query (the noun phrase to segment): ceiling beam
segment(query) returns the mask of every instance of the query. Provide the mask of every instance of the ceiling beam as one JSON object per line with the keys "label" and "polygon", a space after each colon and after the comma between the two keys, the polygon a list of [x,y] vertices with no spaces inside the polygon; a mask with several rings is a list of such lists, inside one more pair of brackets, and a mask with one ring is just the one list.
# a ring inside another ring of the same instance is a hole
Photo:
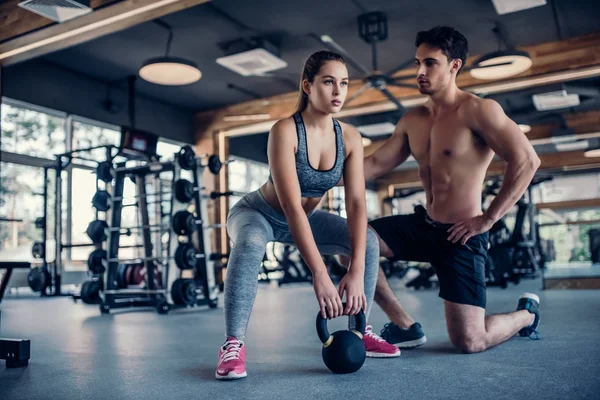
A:
{"label": "ceiling beam", "polygon": [[[211,0],[123,0],[74,19],[58,24],[51,25],[0,44],[0,66],[6,66],[41,56],[59,50],[81,44],[105,35],[117,32],[142,23],[188,8],[205,3]],[[28,22],[34,30],[36,26],[34,22]]]}
{"label": "ceiling beam", "polygon": [[[22,0],[5,0],[0,3],[0,26],[2,26],[0,33],[0,43],[16,37],[56,23],[52,20],[18,6]],[[95,9],[105,6],[119,0],[91,0],[89,7]]]}
{"label": "ceiling beam", "polygon": [[[584,156],[584,151],[569,151],[544,154],[539,155],[541,162],[538,172],[551,172],[575,170],[582,170],[596,168],[600,168],[600,157],[589,158]],[[390,173],[377,180],[379,188],[384,188],[390,185],[399,188],[423,187],[419,178],[418,169],[414,168],[415,169],[397,170]],[[486,174],[488,177],[499,176],[504,173],[506,165],[505,161],[499,160],[491,163]]]}
{"label": "ceiling beam", "polygon": [[[600,54],[597,50],[600,46],[600,33],[567,39],[566,40],[535,45],[521,48],[530,53],[533,63],[530,69],[519,76],[497,81],[483,81],[474,79],[469,73],[463,73],[457,77],[458,87],[479,94],[489,94],[506,92],[544,85],[596,76],[600,76]],[[292,113],[297,99],[297,92],[291,92],[262,99],[248,101],[219,109],[197,113],[201,120],[210,123],[197,128],[202,131],[227,130],[232,135],[257,133],[269,130],[274,121],[287,117]],[[396,106],[375,90],[369,90],[353,101],[352,106],[335,115],[339,118],[349,116],[362,115],[394,110]],[[393,87],[388,87],[389,91],[407,107],[412,107],[424,103],[427,98],[419,94],[417,89]],[[269,114],[271,118],[261,123],[254,123],[235,121],[224,121],[223,117],[229,115],[248,115],[250,114]],[[350,96],[363,85],[362,79],[353,79],[350,83],[348,96]],[[395,76],[414,76],[414,70],[410,68],[399,72]],[[466,65],[471,65],[479,55],[469,57]]]}

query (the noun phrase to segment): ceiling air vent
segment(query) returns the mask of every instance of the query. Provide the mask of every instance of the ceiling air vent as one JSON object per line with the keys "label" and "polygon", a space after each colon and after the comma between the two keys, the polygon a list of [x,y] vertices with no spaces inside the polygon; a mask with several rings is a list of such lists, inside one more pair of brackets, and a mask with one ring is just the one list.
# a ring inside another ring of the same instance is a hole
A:
{"label": "ceiling air vent", "polygon": [[90,3],[90,0],[26,0],[20,2],[18,6],[52,20],[61,23],[88,13],[94,11],[89,7]]}
{"label": "ceiling air vent", "polygon": [[278,57],[279,53],[278,49],[273,45],[267,41],[260,38],[252,38],[252,40],[245,40],[241,39],[220,45],[225,50],[227,55],[216,60],[218,64],[244,76],[261,75],[279,69],[285,68],[287,64],[285,61]]}

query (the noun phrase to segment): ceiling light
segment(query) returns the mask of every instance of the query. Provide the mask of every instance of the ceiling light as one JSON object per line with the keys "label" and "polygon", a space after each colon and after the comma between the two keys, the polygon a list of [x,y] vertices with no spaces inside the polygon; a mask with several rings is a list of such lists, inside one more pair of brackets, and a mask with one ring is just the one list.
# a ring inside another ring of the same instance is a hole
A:
{"label": "ceiling light", "polygon": [[518,125],[522,132],[526,134],[527,133],[531,131],[531,126],[526,124],[520,124]]}
{"label": "ceiling light", "polygon": [[556,149],[561,152],[564,151],[568,151],[581,150],[585,149],[589,147],[589,143],[586,139],[582,141],[578,141],[567,143],[561,143],[555,144]]}
{"label": "ceiling light", "polygon": [[531,58],[527,52],[518,50],[514,46],[508,39],[508,37],[503,28],[498,22],[492,30],[498,41],[498,50],[484,55],[475,61],[473,65],[468,69],[470,73],[474,78],[482,80],[496,80],[515,76],[528,70],[532,64]]}
{"label": "ceiling light", "polygon": [[139,75],[145,80],[152,83],[171,86],[176,85],[183,85],[190,84],[197,81],[201,78],[201,72],[196,65],[192,62],[184,59],[172,57],[158,57],[146,61],[139,71]]}
{"label": "ceiling light", "polygon": [[362,137],[362,141],[363,147],[364,147],[368,146],[372,144],[372,140],[368,138],[364,137]]}
{"label": "ceiling light", "polygon": [[527,52],[516,50],[503,50],[490,53],[483,56],[474,63],[474,67],[469,72],[474,78],[482,80],[493,80],[506,78],[518,75],[528,70],[532,64],[532,60]]}
{"label": "ceiling light", "polygon": [[600,149],[592,149],[594,150],[589,150],[585,152],[584,151],[584,156],[587,157],[591,158],[594,157],[600,157]]}
{"label": "ceiling light", "polygon": [[169,34],[164,57],[158,57],[147,60],[142,66],[139,71],[140,77],[149,82],[156,84],[170,86],[191,84],[199,80],[202,76],[201,72],[195,63],[189,60],[177,57],[173,57],[169,56],[170,48],[173,37],[173,31],[171,26],[160,20],[153,21],[160,26],[168,30]]}
{"label": "ceiling light", "polygon": [[557,91],[533,95],[532,98],[535,108],[539,111],[546,111],[578,106],[580,103],[580,99],[578,94],[568,94],[566,90]]}

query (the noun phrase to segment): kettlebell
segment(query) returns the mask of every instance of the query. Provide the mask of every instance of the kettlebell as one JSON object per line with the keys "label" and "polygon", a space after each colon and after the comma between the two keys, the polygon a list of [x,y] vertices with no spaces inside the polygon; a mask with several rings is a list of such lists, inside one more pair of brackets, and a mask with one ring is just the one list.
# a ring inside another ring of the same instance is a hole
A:
{"label": "kettlebell", "polygon": [[358,314],[354,316],[356,324],[355,331],[343,330],[337,331],[330,335],[327,325],[327,319],[322,317],[320,311],[317,316],[316,323],[317,331],[319,338],[323,344],[322,353],[322,357],[325,364],[333,373],[340,374],[353,373],[359,370],[362,366],[366,357],[366,350],[362,339],[363,337],[366,325],[366,318],[362,309]]}

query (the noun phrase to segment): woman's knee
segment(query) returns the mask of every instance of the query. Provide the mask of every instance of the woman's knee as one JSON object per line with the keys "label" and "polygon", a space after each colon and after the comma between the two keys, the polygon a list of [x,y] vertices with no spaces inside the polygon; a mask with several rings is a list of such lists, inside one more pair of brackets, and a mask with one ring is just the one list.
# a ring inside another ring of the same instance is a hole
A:
{"label": "woman's knee", "polygon": [[367,258],[373,258],[378,260],[380,251],[379,246],[379,240],[377,235],[371,228],[367,228],[367,241],[366,252]]}
{"label": "woman's knee", "polygon": [[265,247],[269,240],[267,231],[251,224],[247,224],[240,227],[239,231],[237,233],[234,245],[237,249],[243,249],[244,252],[251,252],[258,251],[263,252],[265,251]]}

